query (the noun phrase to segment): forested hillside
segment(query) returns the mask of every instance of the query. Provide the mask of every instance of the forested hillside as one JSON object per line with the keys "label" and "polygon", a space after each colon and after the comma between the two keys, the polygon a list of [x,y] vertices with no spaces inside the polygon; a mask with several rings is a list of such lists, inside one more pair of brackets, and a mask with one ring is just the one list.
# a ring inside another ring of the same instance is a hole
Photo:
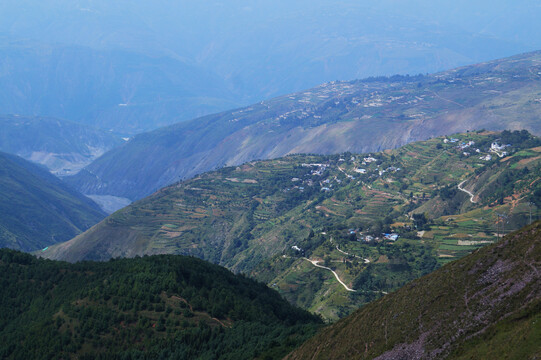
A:
{"label": "forested hillside", "polygon": [[198,259],[180,256],[156,256],[133,259],[119,259],[101,263],[85,262],[74,264],[37,259],[30,255],[2,248],[0,255],[0,358],[5,359],[190,359],[278,359],[313,334],[321,323],[320,319],[302,310],[293,307],[267,286]]}

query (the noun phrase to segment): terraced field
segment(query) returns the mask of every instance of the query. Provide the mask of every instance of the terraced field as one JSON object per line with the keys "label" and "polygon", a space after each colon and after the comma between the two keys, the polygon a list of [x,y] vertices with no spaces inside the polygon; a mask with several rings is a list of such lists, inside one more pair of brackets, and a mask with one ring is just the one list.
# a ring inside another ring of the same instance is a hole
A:
{"label": "terraced field", "polygon": [[[530,207],[536,219],[541,205],[541,162],[539,148],[540,140],[525,132],[471,132],[407,145],[396,150],[369,154],[344,153],[330,156],[295,155],[275,160],[251,162],[237,167],[227,167],[168,187],[114,214],[81,236],[44,252],[41,256],[72,261],[84,259],[107,259],[111,257],[167,253],[193,255],[226,266],[235,271],[247,273],[277,289],[292,302],[332,319],[343,316],[359,306],[414,279],[497,239],[499,234],[517,229],[528,223]],[[303,258],[314,260],[333,270],[345,284],[356,292],[347,291],[328,270],[315,267]],[[504,149],[508,154],[501,158],[489,149],[496,142],[512,145]],[[461,185],[476,196],[473,204],[468,195],[457,187]]]}

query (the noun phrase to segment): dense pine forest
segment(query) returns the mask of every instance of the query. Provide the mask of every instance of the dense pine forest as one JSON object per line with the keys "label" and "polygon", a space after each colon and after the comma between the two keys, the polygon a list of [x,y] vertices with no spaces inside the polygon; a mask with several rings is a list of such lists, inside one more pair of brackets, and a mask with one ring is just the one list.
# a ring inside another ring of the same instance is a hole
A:
{"label": "dense pine forest", "polygon": [[154,256],[131,259],[115,259],[108,262],[83,262],[75,264],[39,259],[17,251],[2,249],[0,255],[0,359],[147,359],[151,358],[170,359],[215,359],[272,359],[279,358],[314,334],[321,324],[320,319],[287,303],[276,291],[241,275],[236,275],[223,268],[194,258],[181,256]]}

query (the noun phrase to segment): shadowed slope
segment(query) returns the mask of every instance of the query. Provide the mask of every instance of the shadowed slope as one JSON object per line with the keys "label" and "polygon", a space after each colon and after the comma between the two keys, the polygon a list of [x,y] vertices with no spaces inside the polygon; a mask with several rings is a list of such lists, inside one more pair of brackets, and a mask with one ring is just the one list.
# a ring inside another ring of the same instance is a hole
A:
{"label": "shadowed slope", "polygon": [[16,156],[0,153],[0,247],[7,247],[25,251],[36,250],[68,239],[88,229],[106,216],[93,201],[67,186],[61,180],[50,174],[47,170]]}

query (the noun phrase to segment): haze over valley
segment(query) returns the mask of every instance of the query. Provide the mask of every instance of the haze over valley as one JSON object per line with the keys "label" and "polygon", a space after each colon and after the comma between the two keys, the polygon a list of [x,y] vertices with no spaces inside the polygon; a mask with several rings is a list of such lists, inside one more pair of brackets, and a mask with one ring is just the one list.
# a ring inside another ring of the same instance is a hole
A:
{"label": "haze over valley", "polygon": [[535,0],[522,1],[519,7],[507,1],[462,1],[444,4],[421,1],[398,2],[389,0],[372,3],[353,1],[252,1],[238,0],[225,3],[214,1],[199,2],[160,0],[156,2],[119,0],[113,3],[105,0],[47,0],[43,1],[23,0],[0,4],[2,19],[0,23],[0,105],[3,113],[61,118],[128,135],[313,87],[328,81],[357,79],[372,76],[400,74],[425,74],[540,49],[541,42],[536,35],[540,29],[538,22],[541,10]]}

